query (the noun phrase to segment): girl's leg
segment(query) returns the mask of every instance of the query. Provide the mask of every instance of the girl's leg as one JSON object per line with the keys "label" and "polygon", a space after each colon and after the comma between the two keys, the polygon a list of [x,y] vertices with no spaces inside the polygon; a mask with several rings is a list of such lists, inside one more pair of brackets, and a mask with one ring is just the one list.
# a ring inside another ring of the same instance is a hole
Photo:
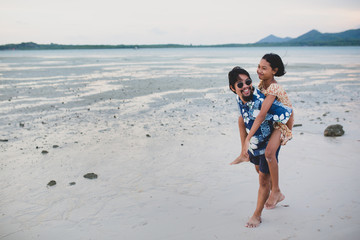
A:
{"label": "girl's leg", "polygon": [[284,196],[281,192],[279,186],[279,177],[278,164],[276,156],[276,153],[281,143],[281,133],[279,130],[275,129],[272,134],[271,136],[265,152],[265,157],[267,161],[269,168],[271,180],[271,192],[269,197],[265,204],[265,208],[270,209],[274,208],[278,202],[282,201],[285,197]]}
{"label": "girl's leg", "polygon": [[292,130],[294,123],[294,114],[293,111],[289,119],[286,124],[289,129]]}
{"label": "girl's leg", "polygon": [[255,165],[255,169],[258,174],[259,174],[259,165]]}

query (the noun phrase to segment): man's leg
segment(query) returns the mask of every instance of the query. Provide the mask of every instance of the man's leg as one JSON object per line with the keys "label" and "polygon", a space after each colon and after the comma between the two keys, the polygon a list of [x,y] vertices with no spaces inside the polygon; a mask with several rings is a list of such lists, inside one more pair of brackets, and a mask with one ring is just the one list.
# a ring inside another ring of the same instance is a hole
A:
{"label": "man's leg", "polygon": [[253,215],[249,220],[245,226],[246,227],[251,228],[258,227],[261,222],[261,214],[265,203],[268,198],[270,190],[270,175],[265,173],[259,172],[259,188],[258,193],[257,206],[255,211]]}
{"label": "man's leg", "polygon": [[271,192],[269,198],[266,202],[265,207],[266,209],[270,209],[275,208],[276,204],[281,201],[284,200],[285,196],[281,193],[279,185],[279,175],[278,164],[276,154],[281,142],[280,135],[281,137],[281,132],[278,130],[274,130],[272,134],[268,144],[266,148],[265,155],[268,165],[270,173],[271,179]]}

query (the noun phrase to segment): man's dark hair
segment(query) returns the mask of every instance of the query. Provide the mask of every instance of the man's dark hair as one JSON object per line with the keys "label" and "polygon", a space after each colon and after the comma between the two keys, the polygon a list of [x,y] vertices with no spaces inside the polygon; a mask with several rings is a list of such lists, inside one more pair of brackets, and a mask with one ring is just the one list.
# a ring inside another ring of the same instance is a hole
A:
{"label": "man's dark hair", "polygon": [[250,76],[248,72],[244,69],[238,66],[236,66],[228,73],[229,85],[230,90],[234,92],[236,95],[236,92],[232,89],[235,89],[235,84],[238,80],[238,78],[239,74],[243,74],[248,76],[250,79]]}
{"label": "man's dark hair", "polygon": [[276,69],[278,69],[276,73],[275,72],[275,76],[279,77],[285,75],[286,71],[285,72],[285,67],[281,58],[279,55],[272,53],[268,53],[263,56],[262,59],[265,59],[270,65],[272,69],[278,68]]}

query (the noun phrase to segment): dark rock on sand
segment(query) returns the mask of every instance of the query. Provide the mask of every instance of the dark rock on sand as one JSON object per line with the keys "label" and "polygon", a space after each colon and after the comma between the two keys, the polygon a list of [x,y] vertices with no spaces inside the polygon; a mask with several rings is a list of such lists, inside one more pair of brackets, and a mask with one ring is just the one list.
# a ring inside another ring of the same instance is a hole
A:
{"label": "dark rock on sand", "polygon": [[47,186],[51,186],[49,187],[56,185],[56,181],[55,180],[51,180],[47,185]]}
{"label": "dark rock on sand", "polygon": [[53,145],[53,148],[58,148],[60,146],[56,145]]}
{"label": "dark rock on sand", "polygon": [[331,125],[326,128],[324,132],[324,136],[330,136],[332,137],[345,135],[344,134],[343,126],[339,124],[334,124],[336,125]]}
{"label": "dark rock on sand", "polygon": [[0,142],[8,142],[8,139],[0,139]]}
{"label": "dark rock on sand", "polygon": [[48,154],[48,151],[44,150],[40,153],[44,154]]}
{"label": "dark rock on sand", "polygon": [[72,186],[76,184],[75,182],[70,182],[69,185]]}
{"label": "dark rock on sand", "polygon": [[294,124],[293,127],[301,127],[303,125],[301,124]]}
{"label": "dark rock on sand", "polygon": [[97,174],[93,173],[88,173],[83,176],[85,178],[91,179],[95,179],[99,176]]}

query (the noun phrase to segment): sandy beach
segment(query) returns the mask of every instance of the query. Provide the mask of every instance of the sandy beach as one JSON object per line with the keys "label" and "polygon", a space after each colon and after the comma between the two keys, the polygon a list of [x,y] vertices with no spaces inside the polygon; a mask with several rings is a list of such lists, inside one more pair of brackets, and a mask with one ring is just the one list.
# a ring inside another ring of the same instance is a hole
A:
{"label": "sandy beach", "polygon": [[[360,234],[360,177],[358,173],[360,148],[360,63],[357,56],[352,64],[334,63],[291,62],[294,57],[289,49],[288,73],[281,83],[287,91],[295,107],[295,119],[294,138],[281,149],[279,158],[280,174],[280,188],[287,198],[272,210],[264,210],[262,224],[257,229],[247,229],[244,225],[255,209],[258,186],[258,177],[252,164],[244,163],[234,166],[228,165],[240,152],[240,140],[237,125],[238,112],[234,95],[227,87],[227,72],[244,60],[225,52],[213,59],[205,55],[184,56],[170,51],[169,57],[154,60],[155,53],[129,52],[127,56],[94,52],[82,58],[69,54],[43,53],[23,56],[1,55],[0,70],[0,109],[1,113],[0,158],[0,239],[8,240],[33,239],[169,239],[173,240],[188,239],[358,239]],[[330,124],[342,124],[345,134],[340,137],[324,137],[323,132]],[[257,51],[254,57],[249,57],[244,65],[255,78],[257,61],[262,57]],[[82,176],[88,173],[97,173],[97,179],[87,179]],[[55,186],[46,185],[52,180],[57,181]]]}

